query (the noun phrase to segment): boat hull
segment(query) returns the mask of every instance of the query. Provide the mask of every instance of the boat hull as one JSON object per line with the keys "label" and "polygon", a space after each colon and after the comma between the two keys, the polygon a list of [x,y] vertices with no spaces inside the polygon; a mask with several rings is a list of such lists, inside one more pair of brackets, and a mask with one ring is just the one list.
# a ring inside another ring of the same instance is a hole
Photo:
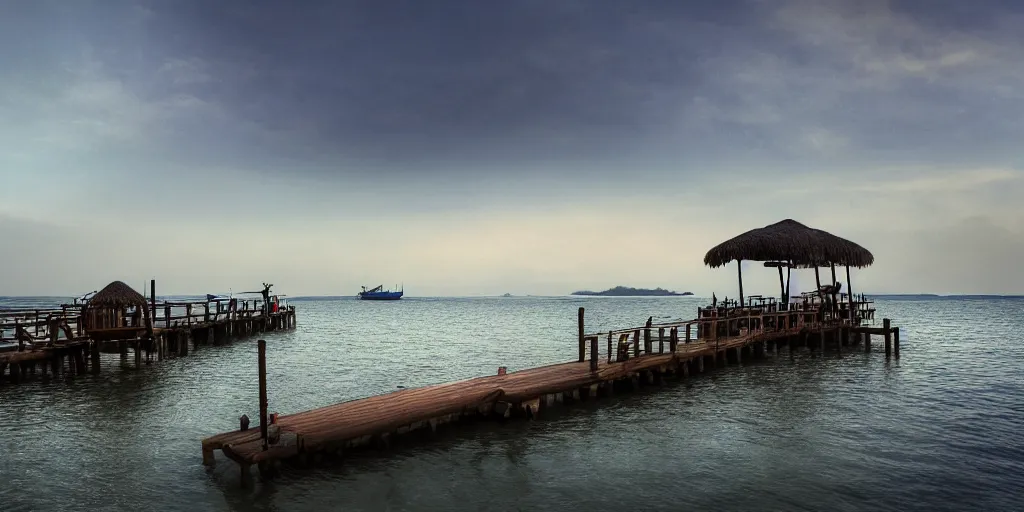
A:
{"label": "boat hull", "polygon": [[398,300],[402,298],[404,292],[367,292],[358,294],[361,300]]}

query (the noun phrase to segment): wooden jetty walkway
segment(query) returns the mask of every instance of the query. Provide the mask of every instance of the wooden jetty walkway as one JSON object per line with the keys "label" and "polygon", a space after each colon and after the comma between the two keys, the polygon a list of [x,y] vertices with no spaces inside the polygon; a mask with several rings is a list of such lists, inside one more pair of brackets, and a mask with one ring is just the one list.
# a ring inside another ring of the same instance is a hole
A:
{"label": "wooden jetty walkway", "polygon": [[125,363],[131,350],[136,369],[155,360],[187,355],[190,349],[205,344],[217,345],[232,339],[270,331],[295,328],[296,322],[295,307],[284,304],[284,296],[268,295],[266,302],[263,298],[228,298],[208,297],[200,301],[156,301],[155,281],[151,281],[151,296],[147,299],[120,281],[112,283],[88,300],[49,308],[0,308],[0,382],[18,383],[38,374],[45,377],[62,375],[66,377],[100,371],[100,353],[117,353]]}
{"label": "wooden jetty walkway", "polygon": [[[439,426],[472,418],[536,418],[545,410],[567,401],[586,400],[645,385],[658,384],[669,378],[686,378],[713,368],[787,351],[791,357],[802,347],[813,352],[832,347],[838,350],[863,343],[870,352],[870,335],[884,335],[887,354],[891,354],[893,335],[898,358],[898,330],[884,320],[884,327],[855,326],[843,321],[818,321],[814,306],[794,312],[736,310],[744,314],[702,318],[685,322],[655,324],[605,333],[583,335],[578,361],[527,369],[460,381],[398,391],[272,418],[267,415],[264,342],[259,342],[261,374],[261,422],[258,426],[215,435],[202,441],[203,463],[215,465],[215,449],[241,466],[244,484],[254,464],[263,476],[272,474],[284,461],[298,461],[301,465],[322,457],[336,457],[363,447],[386,447],[393,440],[411,433],[436,431]],[[700,330],[705,337],[689,338]],[[868,307],[869,300],[857,304]]]}
{"label": "wooden jetty walkway", "polygon": [[[203,464],[214,465],[216,449],[240,466],[245,486],[254,464],[264,476],[272,475],[285,460],[304,464],[326,456],[339,456],[367,446],[387,447],[392,440],[414,432],[432,432],[442,425],[471,418],[535,418],[546,409],[568,400],[588,399],[674,377],[685,378],[710,368],[787,351],[791,358],[800,347],[821,354],[829,345],[837,350],[861,344],[870,352],[872,335],[884,336],[886,357],[899,356],[899,330],[884,318],[881,328],[873,325],[875,309],[870,299],[850,293],[849,267],[868,267],[874,259],[866,249],[834,235],[788,220],[740,235],[710,250],[704,263],[715,268],[735,259],[739,275],[739,301],[715,300],[708,306],[699,308],[696,319],[655,325],[650,317],[643,326],[598,333],[585,333],[583,307],[578,312],[578,357],[576,361],[511,372],[499,367],[498,374],[456,382],[403,390],[288,415],[268,415],[265,342],[258,341],[259,393],[259,425],[250,429],[248,416],[240,417],[239,429],[202,439]],[[763,261],[766,268],[777,268],[780,281],[780,298],[743,295],[741,260]],[[791,298],[787,277],[794,268],[814,268],[817,289]],[[847,284],[844,294],[836,278],[836,265],[846,266]],[[832,284],[821,285],[819,266],[832,269]]]}

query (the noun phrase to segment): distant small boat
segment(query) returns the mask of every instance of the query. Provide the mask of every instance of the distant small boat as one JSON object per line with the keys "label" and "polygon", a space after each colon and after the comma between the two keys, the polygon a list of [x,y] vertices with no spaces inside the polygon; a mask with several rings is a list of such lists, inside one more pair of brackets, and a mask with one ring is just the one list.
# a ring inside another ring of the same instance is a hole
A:
{"label": "distant small boat", "polygon": [[401,299],[404,293],[404,288],[398,291],[383,290],[383,286],[381,285],[369,290],[367,290],[365,286],[362,287],[362,291],[358,293],[358,297],[362,300],[397,300]]}
{"label": "distant small boat", "polygon": [[506,293],[501,296],[503,297],[511,297],[513,296],[509,293]]}

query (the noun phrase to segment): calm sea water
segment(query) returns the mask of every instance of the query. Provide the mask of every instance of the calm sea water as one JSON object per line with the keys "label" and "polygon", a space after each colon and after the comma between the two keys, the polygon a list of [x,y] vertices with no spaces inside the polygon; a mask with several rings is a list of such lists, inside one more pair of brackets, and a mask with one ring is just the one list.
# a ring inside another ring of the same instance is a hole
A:
{"label": "calm sea water", "polygon": [[[122,368],[118,357],[104,355],[102,374],[73,380],[0,387],[0,510],[290,510],[885,510],[1024,510],[1024,299],[936,300],[879,300],[879,317],[890,317],[901,327],[902,360],[886,361],[883,352],[771,359],[720,370],[662,388],[574,405],[536,422],[484,423],[446,433],[430,443],[396,449],[383,456],[362,455],[339,466],[287,471],[275,481],[240,490],[237,466],[220,456],[213,471],[201,465],[200,438],[236,427],[241,413],[257,418],[256,340],[200,349],[183,358],[156,363],[138,372]],[[691,298],[528,298],[408,299],[392,303],[328,300],[296,302],[300,320],[296,331],[267,334],[270,410],[291,412],[411,386],[494,373],[499,365],[515,369],[574,359],[577,306],[587,307],[588,331],[642,323],[651,314],[657,319],[692,317],[700,300]]]}

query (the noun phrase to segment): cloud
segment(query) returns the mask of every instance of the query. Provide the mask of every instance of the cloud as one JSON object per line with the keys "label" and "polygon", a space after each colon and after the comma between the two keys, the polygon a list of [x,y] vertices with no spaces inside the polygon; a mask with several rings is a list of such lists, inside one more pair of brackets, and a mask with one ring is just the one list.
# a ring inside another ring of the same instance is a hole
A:
{"label": "cloud", "polygon": [[[479,282],[500,292],[550,293],[620,284],[710,291],[731,284],[732,276],[701,268],[702,251],[737,233],[790,216],[860,242],[878,253],[878,288],[927,285],[907,270],[927,251],[947,251],[938,242],[975,230],[972,246],[994,254],[1017,254],[999,236],[1018,236],[1014,222],[1024,223],[1019,134],[1024,132],[1022,10],[1008,3],[783,1],[687,2],[465,2],[309,2],[299,10],[262,2],[178,2],[23,3],[0,18],[0,55],[6,64],[0,102],[0,213],[39,223],[31,229],[5,221],[8,244],[27,247],[9,281],[14,289],[81,288],[97,268],[134,275],[156,273],[188,292],[265,279],[270,272],[300,293],[332,293],[371,276],[402,276],[424,293],[470,293]],[[146,262],[114,236],[105,246],[81,234],[129,231],[144,223],[143,233],[168,233],[145,245]],[[31,267],[61,250],[65,241],[90,255],[65,272]],[[997,289],[1001,255],[970,281]],[[400,248],[382,257],[351,250],[369,243]],[[247,254],[262,243],[282,249]],[[968,281],[947,280],[941,286],[967,286]],[[968,265],[959,255],[948,264]]]}
{"label": "cloud", "polygon": [[206,71],[207,66],[205,62],[200,59],[194,58],[189,59],[173,58],[168,60],[159,68],[158,73],[168,78],[173,84],[180,85],[186,85],[203,84],[213,81],[213,77]]}

